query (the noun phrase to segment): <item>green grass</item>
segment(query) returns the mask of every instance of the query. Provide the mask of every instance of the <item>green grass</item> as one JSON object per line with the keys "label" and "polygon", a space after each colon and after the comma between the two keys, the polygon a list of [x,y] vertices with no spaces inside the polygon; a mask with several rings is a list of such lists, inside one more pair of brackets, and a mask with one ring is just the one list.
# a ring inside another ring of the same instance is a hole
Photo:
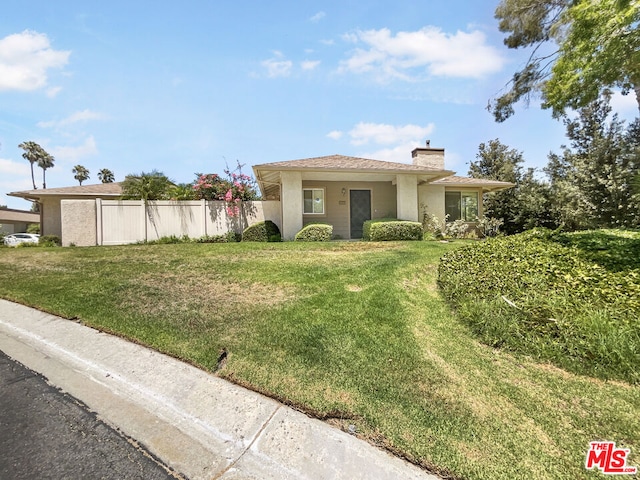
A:
{"label": "green grass", "polygon": [[265,393],[345,429],[354,424],[357,434],[447,477],[475,479],[529,479],[590,478],[583,465],[589,441],[606,438],[632,449],[630,464],[637,465],[640,451],[640,386],[580,376],[481,344],[443,301],[436,286],[438,259],[466,243],[398,242],[370,243],[366,242],[298,243],[192,244],[81,248],[0,249],[0,296],[70,318],[77,317],[86,324],[130,338],[213,372],[219,351],[224,347],[230,352],[226,366],[216,374]]}

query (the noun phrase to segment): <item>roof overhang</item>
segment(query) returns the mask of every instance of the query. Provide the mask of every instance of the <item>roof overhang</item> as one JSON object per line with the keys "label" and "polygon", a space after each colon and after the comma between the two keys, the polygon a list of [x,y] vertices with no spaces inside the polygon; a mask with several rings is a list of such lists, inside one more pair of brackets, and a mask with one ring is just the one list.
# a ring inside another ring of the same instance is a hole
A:
{"label": "roof overhang", "polygon": [[429,183],[439,179],[449,177],[455,172],[446,170],[436,170],[428,171],[424,169],[407,170],[379,169],[325,168],[321,169],[315,168],[289,168],[280,166],[276,167],[258,165],[253,167],[254,175],[262,193],[265,199],[280,199],[281,173],[282,171],[299,172],[303,181],[348,182],[388,182],[395,183],[398,176],[415,175],[419,184]]}

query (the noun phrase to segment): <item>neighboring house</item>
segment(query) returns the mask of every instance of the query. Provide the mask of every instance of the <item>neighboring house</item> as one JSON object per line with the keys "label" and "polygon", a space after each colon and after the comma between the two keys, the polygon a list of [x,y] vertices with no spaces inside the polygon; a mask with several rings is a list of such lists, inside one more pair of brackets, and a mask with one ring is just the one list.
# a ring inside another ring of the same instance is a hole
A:
{"label": "neighboring house", "polygon": [[28,211],[13,209],[0,209],[0,233],[7,234],[25,232],[30,224],[40,224],[40,214]]}
{"label": "neighboring house", "polygon": [[361,239],[363,223],[368,219],[393,218],[421,222],[424,213],[435,214],[442,222],[460,220],[471,223],[483,215],[482,194],[512,187],[512,183],[454,176],[454,172],[444,168],[444,148],[430,148],[428,142],[426,147],[412,150],[412,163],[398,163],[336,155],[255,165],[253,169],[264,201],[247,203],[240,218],[231,218],[225,211],[225,202],[187,201],[162,201],[145,203],[138,200],[121,201],[121,183],[112,183],[14,192],[9,195],[40,202],[41,208],[41,234],[61,236],[63,245],[109,245],[151,240],[170,235],[195,237],[218,235],[231,231],[239,231],[256,221],[271,220],[278,225],[285,240],[291,240],[304,225],[317,222],[331,224],[336,238]]}
{"label": "neighboring house", "polygon": [[264,199],[280,201],[283,239],[292,239],[303,226],[312,223],[327,223],[333,225],[333,232],[338,238],[355,239],[362,237],[362,225],[365,220],[388,217],[420,222],[425,212],[436,215],[443,223],[446,215],[447,221],[461,220],[471,223],[483,215],[482,194],[513,187],[512,183],[454,176],[454,172],[444,169],[444,148],[430,148],[428,141],[426,148],[417,148],[412,151],[412,163],[398,163],[336,155],[256,165],[253,169]]}
{"label": "neighboring house", "polygon": [[103,184],[41,189],[9,193],[8,195],[22,198],[33,201],[37,201],[40,205],[40,223],[42,235],[56,235],[62,238],[62,211],[61,204],[62,200],[94,200],[98,198],[103,199],[118,199],[122,194],[120,183],[106,183]]}

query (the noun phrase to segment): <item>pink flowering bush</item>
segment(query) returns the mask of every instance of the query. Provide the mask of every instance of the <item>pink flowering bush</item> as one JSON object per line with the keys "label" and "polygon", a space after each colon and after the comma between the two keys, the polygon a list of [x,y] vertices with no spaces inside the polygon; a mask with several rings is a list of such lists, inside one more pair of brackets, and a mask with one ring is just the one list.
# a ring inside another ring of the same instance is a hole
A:
{"label": "pink flowering bush", "polygon": [[232,217],[239,216],[240,212],[240,206],[242,201],[258,200],[254,179],[241,171],[242,165],[238,164],[237,168],[233,172],[229,168],[225,169],[226,179],[217,174],[197,174],[197,178],[193,186],[194,191],[197,199],[203,199],[213,201],[222,201],[226,202],[226,210],[228,215]]}

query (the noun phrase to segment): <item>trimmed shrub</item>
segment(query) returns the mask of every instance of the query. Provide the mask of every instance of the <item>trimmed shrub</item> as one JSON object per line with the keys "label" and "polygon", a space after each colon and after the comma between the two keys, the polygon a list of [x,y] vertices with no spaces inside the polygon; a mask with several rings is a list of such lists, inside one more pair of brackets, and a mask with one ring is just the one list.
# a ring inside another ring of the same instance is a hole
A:
{"label": "trimmed shrub", "polygon": [[44,235],[39,238],[39,245],[48,246],[61,246],[61,240],[59,236],[55,235]]}
{"label": "trimmed shrub", "polygon": [[377,222],[370,225],[369,237],[371,241],[391,241],[414,240],[423,240],[423,234],[422,225],[418,222],[402,221],[398,220],[396,221]]}
{"label": "trimmed shrub", "polygon": [[332,237],[333,229],[333,225],[323,224],[309,224],[297,233],[295,237],[295,241],[330,241]]}
{"label": "trimmed shrub", "polygon": [[239,242],[241,239],[241,234],[233,232],[228,232],[225,234],[215,235],[211,236],[207,235],[200,237],[195,240],[196,243],[230,243]]}
{"label": "trimmed shrub", "polygon": [[266,221],[257,223],[246,228],[242,234],[242,241],[268,242],[279,241],[280,233],[278,226],[273,222],[267,219]]}
{"label": "trimmed shrub", "polygon": [[371,240],[370,234],[371,226],[376,223],[387,222],[400,221],[396,218],[382,218],[376,219],[368,220],[363,223],[363,240],[367,241]]}

